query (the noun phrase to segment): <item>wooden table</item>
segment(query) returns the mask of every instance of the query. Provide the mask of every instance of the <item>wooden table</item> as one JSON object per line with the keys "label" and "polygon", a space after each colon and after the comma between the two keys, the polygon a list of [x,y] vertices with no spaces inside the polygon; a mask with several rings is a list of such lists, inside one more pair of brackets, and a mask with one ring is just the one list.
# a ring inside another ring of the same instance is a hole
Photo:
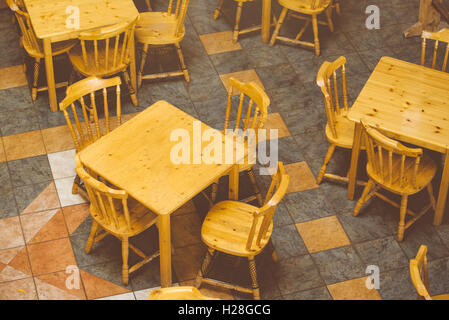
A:
{"label": "wooden table", "polygon": [[263,0],[262,7],[262,28],[261,32],[262,40],[263,43],[268,43],[270,37],[271,17],[271,0]]}
{"label": "wooden table", "polygon": [[440,225],[442,221],[449,183],[449,73],[428,68],[388,57],[383,56],[368,80],[348,114],[348,118],[356,123],[350,170],[349,175],[348,198],[353,199],[354,195],[362,129],[360,123],[361,118],[370,126],[377,127],[389,136],[396,139],[445,154],[445,160],[434,221],[434,225]]}
{"label": "wooden table", "polygon": [[[139,14],[137,9],[134,4],[133,0],[59,0],[55,1],[43,0],[24,0],[25,5],[30,17],[36,36],[43,41],[48,90],[49,94],[50,109],[54,112],[58,110],[54,74],[51,43],[72,39],[76,39],[81,32],[90,30],[126,21],[132,22]],[[80,16],[80,29],[75,29],[67,28],[67,19],[71,16],[66,11],[69,6],[74,6],[79,8]],[[136,79],[134,41],[131,41],[130,68],[132,86],[137,90]]]}
{"label": "wooden table", "polygon": [[[185,129],[193,137],[193,122],[197,121],[201,123],[202,132],[210,127],[180,110],[165,101],[159,101],[122,125],[83,150],[79,154],[80,160],[84,165],[116,186],[126,191],[133,197],[159,215],[158,225],[159,233],[161,286],[166,287],[172,284],[171,268],[170,214],[187,202],[221,176],[230,173],[230,181],[229,198],[238,200],[238,165],[232,164],[182,164],[176,165],[171,161],[170,154],[173,147],[178,141],[170,142],[170,134],[177,129]],[[224,141],[232,138],[225,137],[220,131]],[[189,149],[193,151],[193,139]],[[235,159],[236,163],[244,158]],[[203,147],[209,143],[202,143]]]}

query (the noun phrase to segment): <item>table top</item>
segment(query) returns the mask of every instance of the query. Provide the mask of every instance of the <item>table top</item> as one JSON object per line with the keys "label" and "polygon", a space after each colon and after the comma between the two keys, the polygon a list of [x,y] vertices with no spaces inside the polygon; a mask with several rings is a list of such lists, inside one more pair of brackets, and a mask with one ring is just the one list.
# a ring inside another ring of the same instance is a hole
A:
{"label": "table top", "polygon": [[[55,1],[43,0],[24,0],[25,5],[28,12],[37,37],[40,39],[50,38],[54,41],[66,40],[76,38],[80,32],[115,24],[125,21],[133,21],[139,14],[137,9],[134,4],[133,0],[59,0]],[[79,8],[80,18],[80,29],[67,28],[67,21],[71,13],[66,11],[69,6],[74,6]]]}
{"label": "table top", "polygon": [[[233,138],[226,137],[219,131],[211,128],[205,124],[165,101],[159,101],[154,104],[119,127],[87,147],[79,153],[80,160],[84,165],[109,181],[114,185],[125,190],[133,197],[153,211],[158,214],[170,214],[180,207],[220,177],[230,171],[236,162],[241,161],[243,157],[227,164],[174,164],[170,157],[171,151],[175,145],[179,145],[180,139],[170,140],[171,133],[175,130],[186,130],[190,136],[190,152],[194,153],[193,144],[194,136],[193,122],[198,121],[201,125],[201,133],[210,128],[221,135],[223,147],[226,141],[233,143]],[[210,142],[203,142],[201,152]]]}
{"label": "table top", "polygon": [[445,153],[449,144],[449,73],[444,72],[388,57],[382,57],[378,64],[354,103],[348,115],[349,120],[358,122],[362,119],[369,125],[377,127],[393,138],[400,140],[439,152]]}

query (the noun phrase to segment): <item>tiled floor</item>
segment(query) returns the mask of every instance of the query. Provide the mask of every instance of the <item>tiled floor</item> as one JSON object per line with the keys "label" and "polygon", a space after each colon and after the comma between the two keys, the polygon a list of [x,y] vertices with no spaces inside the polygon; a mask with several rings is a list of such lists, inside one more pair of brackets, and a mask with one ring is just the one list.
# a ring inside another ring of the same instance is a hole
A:
{"label": "tiled floor", "polygon": [[[211,125],[222,126],[225,111],[226,87],[223,82],[232,75],[243,80],[256,80],[265,88],[271,100],[267,127],[278,129],[279,159],[284,162],[291,177],[291,185],[274,218],[275,226],[272,238],[280,261],[272,262],[269,251],[257,258],[262,297],[268,299],[414,299],[416,294],[409,277],[408,262],[416,253],[421,243],[429,246],[431,294],[449,293],[449,213],[445,218],[442,226],[434,228],[430,214],[407,231],[404,242],[398,243],[395,238],[398,214],[396,209],[379,200],[372,201],[357,218],[351,215],[356,202],[347,200],[345,187],[325,180],[319,187],[314,180],[328,147],[323,131],[326,120],[321,93],[314,81],[321,62],[343,55],[347,57],[349,97],[353,101],[381,56],[386,55],[417,63],[420,55],[420,42],[418,38],[404,39],[401,32],[415,22],[418,12],[418,0],[342,0],[342,15],[335,17],[335,33],[331,34],[325,27],[320,26],[321,56],[317,57],[309,50],[277,43],[273,48],[261,42],[259,33],[242,36],[238,45],[231,42],[235,1],[226,1],[224,15],[214,22],[212,16],[217,0],[191,0],[186,23],[187,34],[182,44],[186,62],[191,74],[191,83],[186,83],[183,78],[156,82],[145,81],[139,92],[140,107],[134,109],[127,96],[123,97],[126,119],[162,98]],[[49,112],[47,93],[40,93],[36,102],[32,102],[25,78],[23,54],[15,26],[11,22],[8,10],[2,9],[0,16],[0,299],[146,299],[150,291],[159,285],[159,260],[153,261],[132,275],[128,287],[121,283],[121,252],[119,242],[110,236],[95,245],[90,255],[85,255],[84,248],[91,222],[87,205],[81,197],[71,194],[71,185],[74,177],[73,144],[62,114]],[[181,209],[172,219],[172,229],[175,252],[173,258],[174,282],[182,285],[192,283],[205,251],[200,238],[200,229],[205,207],[204,201],[198,197]],[[249,273],[245,262],[226,255],[219,255],[212,266],[211,277],[249,285]],[[380,6],[381,29],[368,31],[365,26],[365,9],[370,3]],[[133,241],[149,253],[157,248],[157,233],[149,229]],[[339,150],[329,167],[330,171],[345,174],[349,161],[349,152]],[[366,268],[370,265],[378,266],[380,271],[380,290],[368,290]],[[260,0],[243,11],[242,26],[257,21],[260,11]],[[227,299],[242,299],[250,296],[204,286],[204,293]],[[80,268],[80,286],[69,289],[70,265]],[[150,59],[158,59],[165,68],[170,68],[170,54]],[[296,22],[291,18],[283,32],[297,31]],[[266,191],[267,177],[257,176],[259,184]],[[156,10],[164,7],[163,0],[151,1]],[[58,73],[67,74],[67,63],[63,61]],[[418,196],[411,206],[418,206],[423,197]],[[273,1],[274,11],[279,14],[279,6]],[[135,3],[143,10],[143,0]]]}

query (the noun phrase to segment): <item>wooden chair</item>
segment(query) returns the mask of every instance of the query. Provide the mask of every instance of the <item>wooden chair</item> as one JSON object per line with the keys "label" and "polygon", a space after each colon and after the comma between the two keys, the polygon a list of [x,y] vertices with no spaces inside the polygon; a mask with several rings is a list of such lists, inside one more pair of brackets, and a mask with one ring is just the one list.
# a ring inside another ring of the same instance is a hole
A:
{"label": "wooden chair", "polygon": [[441,70],[446,72],[449,53],[449,29],[443,29],[437,32],[433,32],[423,31],[422,36],[422,46],[421,61],[421,65],[425,66],[426,54],[427,40],[434,40],[435,42],[433,53],[432,62],[432,68],[435,69],[436,67],[437,56],[439,47],[439,43],[442,42],[446,44],[446,47],[444,53],[444,58]]}
{"label": "wooden chair", "polygon": [[346,58],[342,56],[332,62],[325,61],[320,68],[317,75],[317,84],[321,89],[323,96],[327,118],[327,122],[325,131],[326,137],[330,144],[330,146],[325,157],[324,162],[317,176],[317,183],[320,184],[324,177],[339,181],[348,182],[347,176],[343,177],[335,174],[325,172],[337,146],[346,149],[352,149],[355,124],[346,117],[350,109],[348,105],[346,78]]}
{"label": "wooden chair", "polygon": [[147,6],[147,10],[150,12],[153,11],[151,5],[150,0],[145,0],[146,6]]}
{"label": "wooden chair", "polygon": [[[63,113],[72,136],[77,153],[113,129],[121,124],[120,76],[108,79],[101,79],[94,77],[89,77],[78,82],[68,87],[65,99],[60,104],[60,109]],[[116,95],[116,108],[115,117],[110,116],[108,93],[107,88],[114,88]],[[86,196],[84,189],[79,176],[76,176],[74,182],[72,190],[73,194],[80,193],[84,196]],[[99,119],[98,114],[96,96],[96,92],[101,94],[103,102],[104,119]]]}
{"label": "wooden chair", "polygon": [[[259,85],[254,82],[243,83],[236,79],[231,77],[228,81],[229,85],[224,127],[224,131],[231,130],[230,125],[231,112],[233,108],[233,103],[232,98],[235,91],[240,93],[238,106],[235,107],[237,113],[233,131],[239,134],[243,134],[246,142],[245,146],[248,146],[248,133],[252,129],[257,140],[258,135],[258,130],[263,127],[267,118],[270,101],[267,95]],[[245,164],[239,165],[239,172],[247,172],[253,187],[254,195],[242,200],[244,202],[249,202],[257,199],[259,205],[263,205],[262,197],[256,181],[254,172],[249,161],[245,161]],[[212,191],[210,200],[211,206],[215,201],[218,189],[218,181],[212,185]],[[245,102],[248,102],[248,107],[244,107]],[[246,110],[246,116],[245,114],[243,110]]]}
{"label": "wooden chair", "polygon": [[[244,3],[255,1],[253,0],[233,0],[237,2],[236,16],[235,20],[235,24],[233,34],[233,41],[235,44],[238,40],[239,35],[240,35],[248,33],[255,31],[261,30],[262,26],[261,25],[255,26],[241,30],[239,28]],[[220,15],[222,7],[224,3],[224,0],[219,0],[218,6],[214,12],[213,20],[217,20]],[[276,19],[273,15],[275,22],[273,25],[277,24],[276,23]]]}
{"label": "wooden chair", "polygon": [[[436,172],[437,167],[433,160],[425,154],[423,154],[423,150],[419,148],[409,148],[394,140],[388,138],[375,129],[369,127],[362,122],[365,144],[368,157],[368,162],[366,168],[369,178],[362,195],[355,208],[353,215],[357,217],[361,208],[372,196],[376,196],[383,200],[400,209],[400,215],[397,238],[399,242],[403,240],[405,230],[432,208],[435,210],[435,201],[431,182]],[[426,187],[430,198],[430,203],[423,208],[418,214],[407,208],[408,196],[417,193]],[[400,205],[377,191],[381,188],[401,196],[401,203]],[[413,217],[405,222],[407,213]]]}
{"label": "wooden chair", "polygon": [[418,294],[418,300],[449,300],[449,294],[445,294],[434,296],[430,296],[429,291],[429,280],[427,258],[427,251],[428,249],[426,245],[421,245],[417,254],[415,258],[410,260],[410,275],[414,286]]}
{"label": "wooden chair", "polygon": [[[203,223],[201,233],[202,240],[209,248],[195,281],[195,286],[199,287],[202,282],[248,293],[252,293],[255,299],[260,299],[260,294],[257,279],[255,260],[254,259],[265,247],[269,243],[273,228],[273,216],[277,206],[285,194],[289,183],[289,177],[285,172],[283,164],[279,162],[277,171],[272,177],[272,181],[265,199],[264,205],[260,208],[244,203],[236,201],[225,201],[217,203],[208,213]],[[208,268],[212,258],[217,251],[240,257],[247,257],[249,261],[249,266],[252,282],[252,289],[242,287],[207,278],[203,278],[207,275]]]}
{"label": "wooden chair", "polygon": [[[38,87],[38,84],[41,62],[44,57],[43,42],[37,38],[33,29],[30,18],[27,12],[23,11],[24,6],[21,0],[6,0],[9,7],[14,13],[18,23],[21,33],[21,43],[28,55],[34,59],[34,63],[33,78],[31,86],[32,90],[32,99],[34,102],[37,98],[37,92],[48,90],[48,87]],[[76,40],[71,40],[67,41],[57,42],[53,44],[52,51],[52,56],[59,56],[69,51],[72,47],[76,45]],[[56,88],[67,86],[67,82],[64,82],[56,84]]]}
{"label": "wooden chair", "polygon": [[[279,0],[279,3],[283,8],[271,39],[270,46],[274,45],[276,40],[280,40],[289,43],[312,47],[314,48],[317,56],[320,56],[320,46],[318,34],[318,24],[327,25],[332,33],[334,29],[332,18],[333,0]],[[292,17],[307,21],[301,30],[300,30],[295,39],[279,36],[280,29],[288,13]],[[309,42],[300,40],[310,23],[312,22],[314,37],[314,42]],[[328,21],[319,21],[317,17],[324,12]],[[294,13],[289,12],[289,10],[299,13],[299,15]]]}
{"label": "wooden chair", "polygon": [[[122,270],[122,282],[126,285],[128,284],[129,274],[135,271],[158,256],[159,256],[159,251],[149,256],[142,251],[129,243],[129,238],[139,234],[156,224],[158,216],[131,197],[129,197],[127,191],[114,189],[97,180],[87,173],[78,160],[77,163],[76,171],[79,176],[84,182],[90,201],[90,213],[92,217],[92,228],[84,250],[88,255],[93,245],[103,239],[106,235],[110,234],[118,238],[122,243],[122,257],[123,261]],[[142,260],[129,268],[128,262],[129,248],[142,258]]]}
{"label": "wooden chair", "polygon": [[[190,81],[189,73],[185,64],[180,44],[185,35],[185,28],[184,23],[188,8],[189,0],[177,0],[174,6],[174,0],[170,0],[167,12],[146,12],[140,14],[140,19],[136,27],[135,35],[138,42],[143,44],[142,56],[139,70],[138,71],[138,85],[140,88],[143,79],[156,79],[183,75],[186,81]],[[168,72],[153,74],[143,75],[144,67],[147,59],[149,46],[166,46],[169,45],[175,45],[179,59],[181,71]]]}
{"label": "wooden chair", "polygon": [[176,287],[172,287],[164,288],[157,289],[152,291],[147,300],[219,300],[214,298],[203,295],[197,288],[189,286],[180,286]]}
{"label": "wooden chair", "polygon": [[131,45],[134,40],[134,30],[137,19],[131,23],[125,22],[115,25],[106,27],[92,31],[84,32],[79,35],[80,42],[67,53],[76,72],[87,77],[93,76],[100,78],[104,78],[119,74],[121,73],[128,88],[131,96],[132,103],[136,106],[138,105],[137,95],[131,83],[127,69],[130,62],[130,51]]}

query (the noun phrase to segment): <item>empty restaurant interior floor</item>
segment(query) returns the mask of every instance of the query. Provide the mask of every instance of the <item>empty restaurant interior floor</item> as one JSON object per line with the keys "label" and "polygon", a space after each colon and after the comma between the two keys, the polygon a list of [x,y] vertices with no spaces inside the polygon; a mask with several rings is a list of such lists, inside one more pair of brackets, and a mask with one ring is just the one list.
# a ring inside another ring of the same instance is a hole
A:
{"label": "empty restaurant interior floor", "polygon": [[[341,0],[341,15],[334,15],[335,31],[332,35],[325,26],[320,26],[321,57],[315,57],[313,50],[276,43],[274,47],[262,43],[259,32],[241,36],[237,45],[231,43],[234,17],[234,1],[225,1],[224,14],[216,21],[212,19],[217,0],[191,0],[186,21],[186,36],[181,44],[191,77],[189,84],[181,77],[166,81],[144,81],[138,93],[139,107],[132,106],[127,91],[122,90],[126,120],[162,98],[212,126],[222,126],[226,103],[226,91],[222,81],[233,73],[262,83],[271,100],[267,127],[279,129],[279,156],[291,177],[291,185],[274,218],[275,225],[272,237],[279,259],[274,263],[269,252],[256,257],[262,299],[416,299],[416,293],[409,275],[409,260],[415,256],[421,243],[429,247],[430,291],[434,296],[449,291],[449,213],[439,228],[432,225],[433,212],[406,231],[404,242],[396,242],[398,210],[376,197],[357,218],[352,213],[356,202],[347,200],[346,187],[326,180],[319,187],[314,180],[329,147],[323,131],[326,120],[321,92],[315,82],[316,74],[321,63],[343,55],[347,58],[349,98],[354,101],[381,56],[390,56],[419,64],[420,42],[419,37],[404,39],[401,33],[417,21],[419,0]],[[47,93],[39,93],[36,103],[32,102],[23,67],[24,61],[16,26],[12,24],[9,9],[0,9],[0,299],[146,299],[153,288],[160,285],[158,258],[131,275],[129,285],[124,286],[121,281],[121,247],[119,241],[110,236],[94,246],[89,256],[83,253],[91,222],[85,200],[71,191],[74,174],[74,147],[62,113],[50,113]],[[172,216],[173,254],[173,283],[192,284],[206,251],[200,237],[201,222],[207,208],[204,200],[198,196]],[[213,264],[210,277],[248,285],[250,280],[246,262],[220,253]],[[337,150],[328,170],[344,175],[349,165],[350,151]],[[380,30],[367,30],[365,7],[375,3],[380,9]],[[225,299],[246,299],[252,296],[202,285],[204,294]],[[157,233],[149,230],[133,240],[150,253],[157,248]],[[242,26],[259,20],[261,0],[244,8]],[[380,284],[378,290],[368,290],[365,285],[368,266],[379,266]],[[161,61],[157,68],[170,69],[171,51],[155,50],[149,61]],[[65,281],[71,273],[70,265],[79,267],[81,280],[79,288],[67,286]],[[56,72],[64,75],[70,68],[66,61],[56,62]],[[298,30],[297,20],[291,18],[282,32]],[[152,0],[153,10],[165,8],[164,1]],[[267,180],[256,174],[260,186],[266,191]],[[250,183],[242,178],[242,193],[251,188]],[[423,197],[418,195],[409,205],[413,210]],[[144,11],[144,0],[137,0],[135,6]],[[278,17],[280,9],[273,0],[273,9]],[[441,169],[434,182],[437,191]],[[224,198],[225,186],[221,186],[220,197]],[[58,99],[64,96],[64,89],[58,91]],[[358,188],[355,200],[361,195]],[[137,258],[131,254],[131,263]]]}

